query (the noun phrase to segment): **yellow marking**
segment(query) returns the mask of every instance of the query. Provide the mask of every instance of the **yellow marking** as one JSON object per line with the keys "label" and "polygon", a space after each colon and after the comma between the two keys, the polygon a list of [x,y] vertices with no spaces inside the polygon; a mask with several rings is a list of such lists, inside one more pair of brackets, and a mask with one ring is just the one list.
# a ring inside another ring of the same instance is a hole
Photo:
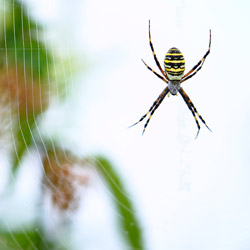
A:
{"label": "yellow marking", "polygon": [[169,51],[179,51],[179,49],[175,48],[170,48]]}
{"label": "yellow marking", "polygon": [[175,72],[173,73],[180,72],[184,72],[184,69],[182,68],[176,68],[178,69],[172,68],[170,69],[166,68],[166,71],[169,72]]}
{"label": "yellow marking", "polygon": [[167,52],[166,56],[182,56],[184,55],[180,52],[181,53],[171,53]]}
{"label": "yellow marking", "polygon": [[164,62],[167,63],[183,63],[184,65],[185,61],[186,60],[171,60],[165,59]]}

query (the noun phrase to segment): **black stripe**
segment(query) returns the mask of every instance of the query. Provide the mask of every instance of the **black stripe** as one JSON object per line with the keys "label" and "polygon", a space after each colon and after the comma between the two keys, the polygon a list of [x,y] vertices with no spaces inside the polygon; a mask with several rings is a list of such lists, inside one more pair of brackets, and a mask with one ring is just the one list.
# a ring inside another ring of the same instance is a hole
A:
{"label": "black stripe", "polygon": [[174,76],[182,75],[183,74],[183,70],[182,72],[177,72],[167,71],[168,74]]}
{"label": "black stripe", "polygon": [[174,47],[168,50],[170,51],[166,52],[170,54],[177,53],[181,54],[180,50]]}
{"label": "black stripe", "polygon": [[184,57],[182,55],[178,56],[166,55],[165,58],[165,60],[184,60]]}
{"label": "black stripe", "polygon": [[[185,63],[165,63],[165,66],[171,66],[171,68],[181,68],[181,66],[185,65]],[[176,66],[177,66],[178,67],[176,67]]]}

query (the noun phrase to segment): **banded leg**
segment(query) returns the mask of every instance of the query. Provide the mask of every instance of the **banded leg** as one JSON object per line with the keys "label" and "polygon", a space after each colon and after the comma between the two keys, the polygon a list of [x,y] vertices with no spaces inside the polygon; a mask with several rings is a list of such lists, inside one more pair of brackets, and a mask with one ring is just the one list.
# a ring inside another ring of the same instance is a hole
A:
{"label": "banded leg", "polygon": [[[140,118],[140,120],[134,124],[129,127],[129,128],[134,126],[141,122],[141,121],[145,119],[145,118],[154,108],[161,100],[163,98],[164,98],[169,91],[168,87],[166,87],[159,96],[150,108],[148,112]],[[144,129],[145,131],[145,128]]]}
{"label": "banded leg", "polygon": [[158,77],[162,80],[166,82],[167,83],[169,82],[163,77],[156,72],[143,61],[145,60],[142,60],[146,67],[151,71]]}
{"label": "banded leg", "polygon": [[156,104],[152,110],[149,117],[144,126],[144,128],[142,134],[143,135],[150,120],[156,110],[160,105],[169,91],[167,87],[165,90],[166,90],[161,98]]}
{"label": "banded leg", "polygon": [[206,127],[211,131],[211,130],[207,125],[205,121],[202,117],[198,112],[194,105],[187,94],[185,92],[182,87],[179,91],[185,102],[192,113],[192,115],[193,115],[197,125],[198,129],[198,131],[196,137],[196,139],[199,133],[200,127],[197,117],[196,116],[197,113],[197,115]]}
{"label": "banded leg", "polygon": [[181,81],[181,83],[185,81],[195,75],[202,67],[207,56],[209,55],[211,47],[211,29],[210,32],[209,46],[208,50],[200,61],[186,74],[184,75]]}
{"label": "banded leg", "polygon": [[199,67],[196,69],[198,70],[196,70],[191,74],[186,77],[186,78],[181,80],[181,83],[189,79],[195,75],[202,67],[205,61],[203,61]]}
{"label": "banded leg", "polygon": [[160,65],[160,64],[157,58],[156,54],[154,50],[153,44],[151,40],[151,36],[150,25],[150,19],[149,21],[149,42],[154,58],[155,61],[157,66],[161,72],[165,77],[167,79],[168,79],[165,73]]}
{"label": "banded leg", "polygon": [[[208,126],[205,121],[202,117],[198,112],[196,108],[190,99],[189,98],[190,104],[192,107],[194,111],[203,123],[208,129],[209,130],[212,132],[212,131]],[[185,92],[184,93],[187,95]]]}

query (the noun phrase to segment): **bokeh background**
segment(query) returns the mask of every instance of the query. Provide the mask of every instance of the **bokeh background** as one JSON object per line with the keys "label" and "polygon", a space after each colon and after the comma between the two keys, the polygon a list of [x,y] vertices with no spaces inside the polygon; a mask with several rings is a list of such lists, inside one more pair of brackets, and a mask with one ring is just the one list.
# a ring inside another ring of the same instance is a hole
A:
{"label": "bokeh background", "polygon": [[[122,249],[171,250],[195,249],[246,250],[250,248],[250,199],[249,104],[249,85],[248,74],[250,51],[249,15],[250,2],[246,0],[235,1],[161,0],[150,1],[78,0],[71,1],[57,0],[31,0],[23,1],[1,0],[0,5],[1,16],[0,81],[0,110],[1,120],[0,163],[0,249],[37,249],[118,250]],[[187,70],[191,69],[203,56],[208,48],[210,28],[212,32],[211,52],[199,73],[182,85],[213,133],[202,124],[199,136],[195,139],[197,129],[193,116],[180,96],[166,98],[152,118],[143,137],[143,122],[132,128],[127,128],[144,115],[166,85],[143,65],[141,59],[157,71],[148,40],[148,23],[151,19],[151,36],[158,59],[162,63],[167,50],[174,46],[180,49],[185,57]]]}

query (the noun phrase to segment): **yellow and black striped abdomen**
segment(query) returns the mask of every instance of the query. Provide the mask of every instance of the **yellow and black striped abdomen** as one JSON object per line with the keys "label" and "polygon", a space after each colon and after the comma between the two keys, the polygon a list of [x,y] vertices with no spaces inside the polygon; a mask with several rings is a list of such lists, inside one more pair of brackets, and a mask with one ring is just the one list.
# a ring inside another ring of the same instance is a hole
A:
{"label": "yellow and black striped abdomen", "polygon": [[185,61],[183,55],[180,51],[180,50],[174,47],[170,49],[169,50],[165,57],[164,64],[165,68],[165,72],[170,81],[180,81],[182,78],[184,74],[185,66]]}

